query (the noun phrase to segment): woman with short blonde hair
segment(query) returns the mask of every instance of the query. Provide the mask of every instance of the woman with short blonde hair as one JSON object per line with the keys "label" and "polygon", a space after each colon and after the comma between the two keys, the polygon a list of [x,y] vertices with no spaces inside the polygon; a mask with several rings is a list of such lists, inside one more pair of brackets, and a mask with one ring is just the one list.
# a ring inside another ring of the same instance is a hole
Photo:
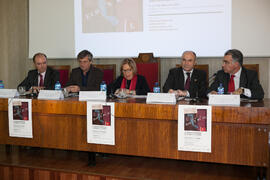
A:
{"label": "woman with short blonde hair", "polygon": [[120,92],[125,94],[132,95],[146,95],[150,90],[146,80],[145,77],[137,74],[137,69],[135,61],[131,58],[127,58],[122,61],[120,69],[121,73],[121,74],[116,80],[113,84],[110,85],[111,88],[107,89],[112,91],[111,94],[119,94]]}
{"label": "woman with short blonde hair", "polygon": [[123,60],[120,67],[120,71],[122,74],[123,66],[126,64],[128,64],[135,75],[137,72],[136,62],[131,58],[127,58]]}

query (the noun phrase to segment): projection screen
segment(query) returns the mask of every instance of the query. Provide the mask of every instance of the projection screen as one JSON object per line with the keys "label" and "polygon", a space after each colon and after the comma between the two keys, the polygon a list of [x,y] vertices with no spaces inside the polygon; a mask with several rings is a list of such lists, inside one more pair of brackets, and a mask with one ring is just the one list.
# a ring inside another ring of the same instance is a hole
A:
{"label": "projection screen", "polygon": [[[235,9],[240,7],[238,1],[232,4],[231,0],[160,0],[48,0],[44,1],[40,0],[29,0],[29,57],[32,57],[34,53],[42,51],[47,54],[49,58],[74,58],[78,52],[84,49],[88,49],[93,53],[95,57],[107,58],[124,57],[132,57],[136,56],[141,52],[152,52],[159,57],[179,57],[182,51],[187,50],[193,50],[201,57],[211,57],[222,56],[225,51],[230,48],[237,48],[242,50],[246,55],[253,56],[264,56],[270,54],[270,47],[266,37],[261,37],[262,29],[254,27],[244,15],[250,13],[244,12],[239,13]],[[270,25],[266,23],[266,20],[260,18],[257,22],[265,25],[263,32],[269,30]],[[241,9],[249,8],[252,3],[250,0],[238,0],[246,3],[246,7],[242,3]],[[262,13],[256,16],[266,17],[269,13],[260,11]],[[270,4],[266,0],[262,0],[266,3],[261,5],[260,9]],[[250,34],[254,33],[260,34],[256,40]],[[242,31],[242,26],[253,28]],[[248,43],[249,39],[257,45],[252,45]],[[243,14],[243,19],[239,19],[239,14]],[[259,47],[261,43],[265,43],[263,47]]]}

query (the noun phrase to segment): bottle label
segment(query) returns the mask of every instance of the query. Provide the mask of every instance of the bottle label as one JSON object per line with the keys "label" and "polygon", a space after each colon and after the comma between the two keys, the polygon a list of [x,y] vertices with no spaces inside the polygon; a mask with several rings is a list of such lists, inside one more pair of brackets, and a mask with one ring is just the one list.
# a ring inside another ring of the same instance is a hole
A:
{"label": "bottle label", "polygon": [[160,93],[160,87],[153,87],[153,92],[156,93]]}
{"label": "bottle label", "polygon": [[224,88],[223,87],[219,87],[218,90],[218,94],[224,94]]}
{"label": "bottle label", "polygon": [[4,85],[2,81],[0,83],[0,89],[4,89]]}
{"label": "bottle label", "polygon": [[61,90],[61,84],[60,83],[56,83],[55,86],[55,90]]}
{"label": "bottle label", "polygon": [[107,89],[106,84],[101,84],[100,87],[100,91],[106,91]]}

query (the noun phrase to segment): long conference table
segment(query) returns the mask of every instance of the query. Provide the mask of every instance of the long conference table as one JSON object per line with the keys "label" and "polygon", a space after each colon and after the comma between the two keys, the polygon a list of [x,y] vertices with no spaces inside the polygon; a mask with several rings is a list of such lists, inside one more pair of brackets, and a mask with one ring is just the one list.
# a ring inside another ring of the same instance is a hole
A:
{"label": "long conference table", "polygon": [[115,145],[105,145],[91,144],[87,143],[86,112],[86,102],[80,101],[76,97],[63,100],[42,100],[32,99],[32,106],[33,132],[33,138],[21,138],[9,137],[8,112],[8,99],[0,98],[0,144],[5,144],[46,148],[107,153],[114,154],[150,157],[182,160],[186,160],[250,166],[261,167],[269,173],[269,161],[270,111],[270,99],[265,99],[260,102],[241,102],[241,106],[212,106],[212,153],[177,151],[177,142],[178,104],[208,105],[207,100],[199,103],[193,103],[186,101],[180,101],[176,105],[162,104],[146,104],[145,99],[134,99],[134,98],[115,100],[107,100],[107,102],[115,102]]}

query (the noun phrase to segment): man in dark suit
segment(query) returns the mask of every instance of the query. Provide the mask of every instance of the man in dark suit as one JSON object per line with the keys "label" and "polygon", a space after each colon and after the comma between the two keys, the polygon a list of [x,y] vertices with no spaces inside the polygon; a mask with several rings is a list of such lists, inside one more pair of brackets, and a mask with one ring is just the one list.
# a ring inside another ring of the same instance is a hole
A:
{"label": "man in dark suit", "polygon": [[257,72],[250,70],[246,69],[242,66],[243,62],[243,55],[239,50],[235,49],[231,49],[226,52],[225,53],[223,61],[222,70],[218,71],[214,82],[213,82],[208,90],[208,93],[213,94],[217,94],[217,90],[221,83],[224,88],[224,93],[227,94],[227,93],[238,94],[242,97],[256,99],[263,99],[264,97],[264,92],[262,87],[258,79],[258,75]]}
{"label": "man in dark suit", "polygon": [[192,51],[185,51],[182,55],[181,67],[179,68],[174,68],[169,71],[169,74],[165,83],[163,87],[163,92],[174,93],[177,95],[186,97],[190,97],[192,98],[197,97],[204,98],[206,95],[207,85],[206,76],[206,72],[197,69],[193,69],[196,64],[196,54]]}
{"label": "man in dark suit", "polygon": [[69,81],[67,82],[66,87],[67,91],[70,92],[89,91],[99,91],[100,89],[100,84],[102,81],[103,77],[103,73],[100,69],[93,67],[92,63],[92,59],[93,57],[92,53],[86,50],[83,50],[78,54],[77,58],[80,67],[72,69],[72,70]]}
{"label": "man in dark suit", "polygon": [[36,69],[35,70],[31,70],[29,71],[27,77],[17,86],[24,86],[27,92],[31,87],[33,91],[38,91],[41,89],[47,89],[51,90],[54,89],[55,84],[58,80],[59,82],[59,72],[47,67],[47,58],[45,54],[41,53],[38,53],[33,56],[33,62]]}

